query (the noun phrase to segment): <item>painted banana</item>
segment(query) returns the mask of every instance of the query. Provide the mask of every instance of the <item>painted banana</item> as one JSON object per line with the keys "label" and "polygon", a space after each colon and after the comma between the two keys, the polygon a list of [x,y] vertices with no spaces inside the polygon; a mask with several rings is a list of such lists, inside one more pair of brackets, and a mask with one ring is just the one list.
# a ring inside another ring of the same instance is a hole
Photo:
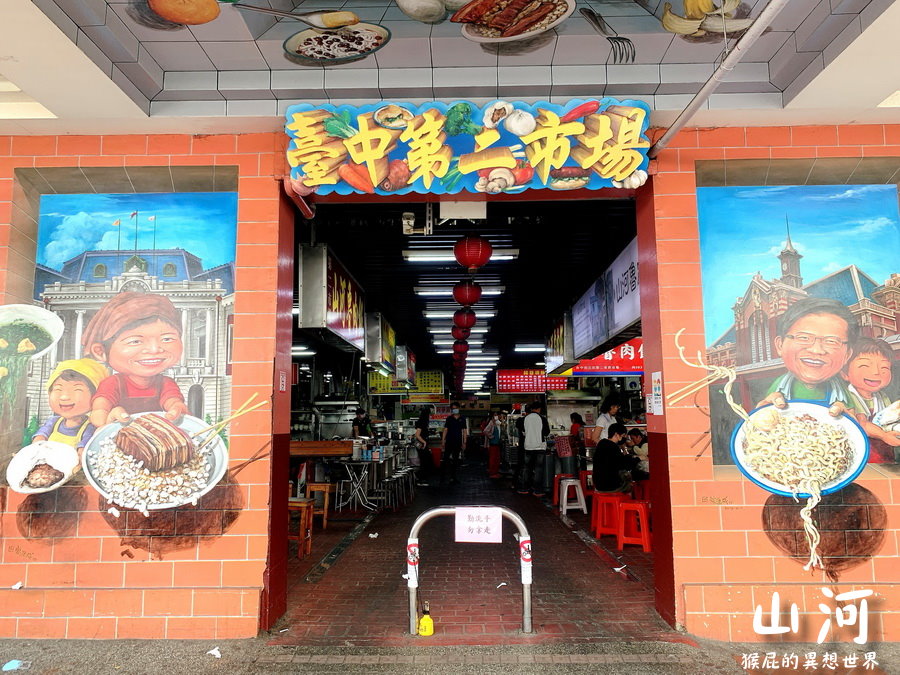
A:
{"label": "painted banana", "polygon": [[690,19],[703,19],[705,15],[715,10],[716,8],[713,0],[683,0],[685,18]]}
{"label": "painted banana", "polygon": [[741,4],[742,0],[724,0],[721,6],[717,7],[705,13],[710,14],[714,13],[720,15],[724,13],[727,18],[731,18],[734,12]]}
{"label": "painted banana", "polygon": [[703,31],[718,33],[734,33],[745,30],[753,24],[756,19],[748,18],[741,19],[729,18],[724,18],[719,14],[709,14],[701,22],[700,27]]}
{"label": "painted banana", "polygon": [[701,30],[701,25],[705,19],[688,19],[680,16],[672,12],[672,4],[667,1],[664,5],[664,12],[661,20],[663,28],[670,32],[681,35],[688,35],[703,34]]}

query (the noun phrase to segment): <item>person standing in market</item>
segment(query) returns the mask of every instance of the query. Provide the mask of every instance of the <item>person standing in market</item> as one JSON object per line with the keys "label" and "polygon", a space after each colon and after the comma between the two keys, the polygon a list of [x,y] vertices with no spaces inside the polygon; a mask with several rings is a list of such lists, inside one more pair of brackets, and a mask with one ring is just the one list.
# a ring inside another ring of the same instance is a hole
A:
{"label": "person standing in market", "polygon": [[461,414],[459,403],[452,403],[451,414],[445,422],[441,440],[442,455],[441,464],[441,485],[449,476],[449,483],[453,484],[457,483],[457,469],[460,459],[460,455],[466,443],[468,434],[467,429],[467,421]]}
{"label": "person standing in market", "polygon": [[358,408],[356,411],[355,417],[352,422],[352,438],[369,437],[373,437],[374,433],[371,421],[364,408]]}
{"label": "person standing in market", "polygon": [[494,412],[484,428],[484,437],[488,452],[487,474],[490,479],[500,479],[501,443],[501,421],[499,412]]}
{"label": "person standing in market", "polygon": [[418,486],[428,486],[427,481],[432,474],[434,469],[434,462],[429,445],[431,406],[424,406],[421,410],[420,414],[415,424],[415,430],[414,441],[418,453],[419,461]]}
{"label": "person standing in market", "polygon": [[617,416],[620,410],[621,406],[620,402],[617,396],[611,394],[606,397],[601,405],[600,412],[596,424],[597,427],[601,427],[599,438],[603,439],[609,437],[609,429],[611,425],[618,422]]}
{"label": "person standing in market", "polygon": [[543,458],[547,448],[546,438],[549,434],[549,424],[542,414],[543,407],[540,402],[535,402],[530,407],[531,412],[523,419],[525,466],[520,476],[521,480],[518,492],[522,494],[528,494],[529,488],[534,496],[540,497],[544,496],[543,477]]}

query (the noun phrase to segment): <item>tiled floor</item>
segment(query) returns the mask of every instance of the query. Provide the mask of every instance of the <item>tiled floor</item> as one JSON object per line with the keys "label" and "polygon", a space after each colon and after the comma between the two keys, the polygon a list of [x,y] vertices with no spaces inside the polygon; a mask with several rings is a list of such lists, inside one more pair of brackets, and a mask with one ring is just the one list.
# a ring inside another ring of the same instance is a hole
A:
{"label": "tiled floor", "polygon": [[[549,642],[594,643],[617,639],[679,641],[684,639],[661,620],[653,608],[651,556],[629,550],[625,557],[637,574],[632,579],[612,571],[613,560],[602,548],[615,552],[611,539],[598,548],[584,543],[541,499],[519,495],[485,477],[482,465],[464,468],[459,485],[421,488],[413,504],[398,512],[378,515],[330,567],[313,582],[304,581],[298,565],[289,594],[288,613],[272,631],[275,636],[270,644],[293,645],[401,646],[427,639],[408,635],[408,599],[405,579],[405,546],[413,519],[433,505],[505,505],[523,517],[533,541],[534,566],[533,603],[534,634],[522,634],[522,588],[519,575],[518,551],[511,526],[505,525],[503,544],[454,544],[451,517],[441,517],[426,524],[420,535],[420,601],[429,601],[435,622],[435,635],[426,640],[433,645],[545,644]],[[313,559],[319,560],[327,541],[316,532]],[[328,540],[338,532],[338,524],[329,524]]]}

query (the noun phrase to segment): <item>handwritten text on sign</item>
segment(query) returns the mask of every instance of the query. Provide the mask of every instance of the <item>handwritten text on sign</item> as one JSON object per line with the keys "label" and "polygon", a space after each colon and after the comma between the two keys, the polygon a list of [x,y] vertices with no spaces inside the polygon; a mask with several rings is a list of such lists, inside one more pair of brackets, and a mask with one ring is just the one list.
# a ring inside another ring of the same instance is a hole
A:
{"label": "handwritten text on sign", "polygon": [[404,194],[409,192],[447,194],[463,192],[515,193],[534,188],[562,190],[640,186],[646,178],[650,109],[644,102],[607,99],[575,100],[562,104],[495,101],[481,106],[466,101],[425,103],[420,105],[379,102],[359,107],[303,104],[291,106],[286,113],[286,132],[291,138],[287,151],[293,189],[302,195],[335,193]]}
{"label": "handwritten text on sign", "polygon": [[482,507],[471,508],[467,507],[457,507],[455,511],[455,542],[485,543],[502,543],[502,512],[500,508]]}

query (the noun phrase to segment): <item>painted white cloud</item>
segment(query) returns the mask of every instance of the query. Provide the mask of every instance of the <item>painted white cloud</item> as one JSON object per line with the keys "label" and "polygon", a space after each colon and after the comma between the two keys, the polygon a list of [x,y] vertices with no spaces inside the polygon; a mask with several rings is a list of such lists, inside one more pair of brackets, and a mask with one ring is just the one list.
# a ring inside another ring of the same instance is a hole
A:
{"label": "painted white cloud", "polygon": [[887,186],[881,185],[861,185],[863,186],[852,187],[838,193],[823,195],[809,195],[805,199],[822,201],[854,199],[862,197],[873,192],[877,192],[884,191]]}
{"label": "painted white cloud", "polygon": [[881,233],[883,231],[895,227],[897,223],[894,219],[883,216],[873,218],[854,221],[847,223],[849,227],[847,235],[869,235]]}
{"label": "painted white cloud", "polygon": [[82,212],[76,214],[64,216],[51,235],[50,239],[45,248],[45,262],[49,267],[58,269],[67,260],[85,251],[100,248],[99,244],[110,229],[111,222],[105,218],[98,218],[94,215]]}

